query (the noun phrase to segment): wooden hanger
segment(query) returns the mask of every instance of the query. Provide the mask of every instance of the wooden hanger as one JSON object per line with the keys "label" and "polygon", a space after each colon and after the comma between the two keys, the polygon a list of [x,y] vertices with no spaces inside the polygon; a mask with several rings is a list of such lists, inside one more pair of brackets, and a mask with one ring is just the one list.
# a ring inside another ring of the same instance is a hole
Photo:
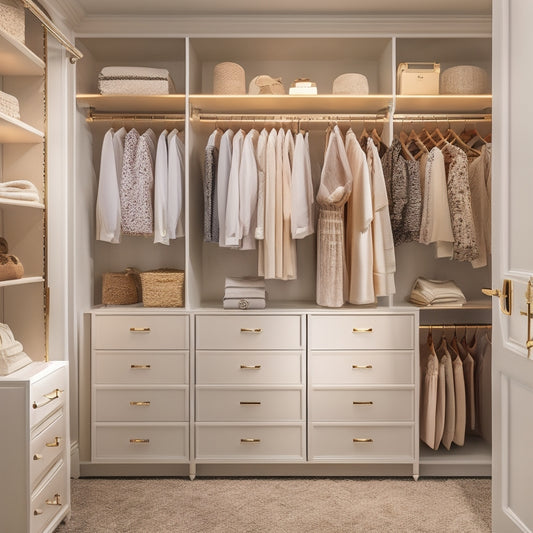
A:
{"label": "wooden hanger", "polygon": [[467,155],[467,156],[474,157],[481,155],[481,152],[474,148],[466,144],[456,132],[450,129],[448,129],[446,133],[446,138],[449,143],[457,146],[461,148]]}

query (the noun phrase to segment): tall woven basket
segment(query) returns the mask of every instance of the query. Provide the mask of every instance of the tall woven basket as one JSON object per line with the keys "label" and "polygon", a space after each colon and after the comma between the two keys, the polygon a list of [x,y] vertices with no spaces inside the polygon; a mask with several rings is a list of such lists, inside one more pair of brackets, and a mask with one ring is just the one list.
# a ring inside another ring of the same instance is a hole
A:
{"label": "tall woven basket", "polygon": [[140,274],[141,278],[143,298],[143,305],[146,307],[184,307],[184,271],[175,269],[159,269],[157,270],[143,272]]}

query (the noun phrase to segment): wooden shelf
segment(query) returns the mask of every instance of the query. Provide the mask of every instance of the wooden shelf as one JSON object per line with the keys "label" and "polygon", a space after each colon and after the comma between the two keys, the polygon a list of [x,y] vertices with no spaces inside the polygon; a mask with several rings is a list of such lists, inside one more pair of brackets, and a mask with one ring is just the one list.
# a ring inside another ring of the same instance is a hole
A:
{"label": "wooden shelf", "polygon": [[0,198],[0,209],[5,208],[12,208],[16,209],[21,208],[30,208],[42,210],[45,208],[44,204],[39,202],[35,202],[18,200],[2,198]]}
{"label": "wooden shelf", "polygon": [[485,300],[471,300],[467,301],[464,305],[450,306],[414,306],[423,311],[433,311],[460,310],[473,310],[477,309],[482,310],[490,310],[492,306],[492,302],[490,298]]}
{"label": "wooden shelf", "polygon": [[0,112],[0,143],[29,143],[34,144],[42,142],[44,137],[43,133],[35,128],[19,120]]}
{"label": "wooden shelf", "polygon": [[76,96],[77,103],[79,108],[86,109],[93,108],[95,112],[110,113],[152,113],[156,114],[163,113],[185,114],[185,95],[181,94],[161,95],[111,95],[89,94],[80,94]]}
{"label": "wooden shelf", "polygon": [[23,44],[10,35],[0,29],[0,75],[33,76],[44,75],[44,62]]}
{"label": "wooden shelf", "polygon": [[398,95],[396,98],[395,113],[400,114],[437,114],[448,113],[452,114],[485,113],[490,114],[492,105],[492,95]]}
{"label": "wooden shelf", "polygon": [[32,284],[35,283],[40,283],[44,281],[44,278],[41,276],[30,276],[24,277],[19,279],[0,281],[0,288],[11,286]]}

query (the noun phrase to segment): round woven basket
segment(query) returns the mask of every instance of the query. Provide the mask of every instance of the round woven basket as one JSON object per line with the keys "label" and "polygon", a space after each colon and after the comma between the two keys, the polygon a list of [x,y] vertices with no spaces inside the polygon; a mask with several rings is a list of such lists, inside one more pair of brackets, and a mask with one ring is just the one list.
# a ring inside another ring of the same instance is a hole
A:
{"label": "round woven basket", "polygon": [[245,77],[245,72],[242,66],[236,63],[228,62],[223,62],[214,66],[213,94],[228,95],[242,95],[246,94]]}
{"label": "round woven basket", "polygon": [[468,65],[459,65],[447,69],[442,72],[440,78],[440,94],[485,94],[489,92],[488,74],[485,70],[479,67]]}
{"label": "round woven basket", "polygon": [[339,75],[333,82],[332,94],[351,95],[369,95],[369,90],[368,81],[365,75],[357,73],[344,73],[346,74]]}

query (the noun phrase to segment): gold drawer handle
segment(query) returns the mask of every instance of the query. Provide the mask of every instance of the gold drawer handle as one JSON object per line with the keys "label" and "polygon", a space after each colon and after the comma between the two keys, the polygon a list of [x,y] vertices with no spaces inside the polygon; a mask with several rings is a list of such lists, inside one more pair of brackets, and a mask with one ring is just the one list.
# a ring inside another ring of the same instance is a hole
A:
{"label": "gold drawer handle", "polygon": [[353,401],[353,405],[373,405],[373,401]]}
{"label": "gold drawer handle", "polygon": [[150,406],[151,402],[149,401],[131,401],[129,402],[130,406]]}
{"label": "gold drawer handle", "polygon": [[260,439],[254,438],[242,438],[240,439],[241,443],[260,443],[261,441]]}
{"label": "gold drawer handle", "polygon": [[240,401],[240,405],[261,405],[261,402],[259,401]]}
{"label": "gold drawer handle", "polygon": [[371,332],[374,330],[370,327],[371,328],[353,328],[352,332],[354,333],[358,333]]}
{"label": "gold drawer handle", "polygon": [[53,442],[47,443],[44,445],[47,447],[59,447],[60,445],[60,437],[56,436]]}
{"label": "gold drawer handle", "polygon": [[261,367],[261,365],[251,365],[241,364],[240,367],[242,369],[260,369]]}
{"label": "gold drawer handle", "polygon": [[150,369],[151,367],[151,365],[149,364],[145,365],[139,364],[131,364],[130,367],[132,369]]}
{"label": "gold drawer handle", "polygon": [[37,453],[33,455],[33,460],[35,461],[40,460],[44,457],[42,456],[44,455],[40,454]]}
{"label": "gold drawer handle", "polygon": [[353,442],[356,443],[372,443],[373,441],[373,439],[369,438],[353,438]]}
{"label": "gold drawer handle", "polygon": [[39,403],[36,401],[34,401],[32,406],[34,410],[42,407],[46,405],[52,401],[60,398],[61,393],[65,392],[64,391],[64,390],[59,389],[55,389],[51,392],[43,395],[44,398],[46,398],[43,402]]}
{"label": "gold drawer handle", "polygon": [[262,328],[241,328],[240,332],[241,331],[243,333],[251,333],[258,334],[262,332]]}
{"label": "gold drawer handle", "polygon": [[130,327],[130,332],[150,332],[152,328],[148,327]]}
{"label": "gold drawer handle", "polygon": [[34,516],[38,516],[43,514],[43,510],[39,508],[38,508],[34,510],[34,513],[33,511]]}
{"label": "gold drawer handle", "polygon": [[47,505],[60,506],[62,505],[60,501],[60,494],[55,493],[57,494],[54,495],[54,499],[52,500],[47,499],[45,502]]}
{"label": "gold drawer handle", "polygon": [[133,444],[140,443],[149,443],[150,441],[150,439],[130,439],[130,443],[135,443]]}
{"label": "gold drawer handle", "polygon": [[356,364],[352,365],[352,369],[372,369],[372,365],[354,365]]}

